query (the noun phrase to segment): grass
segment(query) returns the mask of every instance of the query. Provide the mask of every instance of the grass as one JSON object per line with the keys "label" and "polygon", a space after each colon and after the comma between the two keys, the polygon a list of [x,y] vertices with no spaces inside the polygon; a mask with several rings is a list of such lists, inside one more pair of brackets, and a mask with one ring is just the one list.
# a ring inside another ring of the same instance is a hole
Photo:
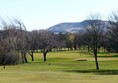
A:
{"label": "grass", "polygon": [[43,57],[42,53],[35,53],[35,61],[33,62],[31,62],[29,55],[28,57],[29,63],[25,64],[21,64],[13,66],[6,66],[5,70],[4,68],[3,70],[3,66],[0,66],[0,83],[117,83],[118,79],[118,58],[116,53],[100,53],[99,52],[98,57],[100,68],[100,70],[99,71],[95,70],[95,65],[94,58],[93,56],[88,54],[89,53],[81,53],[77,51],[64,51],[60,52],[52,52],[47,54],[47,62],[43,62]]}

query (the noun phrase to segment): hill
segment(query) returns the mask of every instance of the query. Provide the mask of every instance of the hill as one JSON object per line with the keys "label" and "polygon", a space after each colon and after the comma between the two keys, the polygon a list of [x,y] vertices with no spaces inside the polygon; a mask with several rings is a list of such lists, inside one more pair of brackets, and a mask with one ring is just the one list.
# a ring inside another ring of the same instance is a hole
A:
{"label": "hill", "polygon": [[[77,31],[82,30],[86,27],[90,25],[90,20],[85,20],[81,22],[68,22],[60,23],[48,28],[48,32],[49,31],[56,33],[60,33],[61,31],[61,33],[72,32],[70,33],[79,32]],[[101,23],[102,21],[102,24],[108,24],[108,21],[104,21],[100,20]]]}

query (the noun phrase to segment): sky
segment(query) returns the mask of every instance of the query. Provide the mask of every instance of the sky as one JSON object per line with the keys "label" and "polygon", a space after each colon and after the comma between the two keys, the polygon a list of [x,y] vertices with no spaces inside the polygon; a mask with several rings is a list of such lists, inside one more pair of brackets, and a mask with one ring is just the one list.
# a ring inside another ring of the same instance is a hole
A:
{"label": "sky", "polygon": [[46,29],[56,24],[64,22],[80,22],[86,19],[88,15],[93,14],[94,14],[98,13],[102,15],[104,21],[105,20],[106,20],[109,14],[113,11],[118,11],[118,0],[0,0],[0,17],[5,18],[10,18],[14,17],[22,20],[22,21],[25,25],[28,31],[34,30],[45,29]]}

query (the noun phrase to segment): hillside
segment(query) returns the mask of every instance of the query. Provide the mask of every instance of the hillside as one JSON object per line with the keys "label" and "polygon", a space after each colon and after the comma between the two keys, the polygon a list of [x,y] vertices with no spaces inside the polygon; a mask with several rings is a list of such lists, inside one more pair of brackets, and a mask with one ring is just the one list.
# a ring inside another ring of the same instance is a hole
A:
{"label": "hillside", "polygon": [[[73,22],[69,23],[69,22],[60,23],[48,28],[49,31],[56,33],[60,33],[61,31],[61,33],[72,32],[70,33],[79,32],[77,31],[82,30],[86,27],[90,25],[90,20],[85,20],[81,22]],[[103,23],[101,24],[106,24],[109,22],[107,21],[99,21]]]}

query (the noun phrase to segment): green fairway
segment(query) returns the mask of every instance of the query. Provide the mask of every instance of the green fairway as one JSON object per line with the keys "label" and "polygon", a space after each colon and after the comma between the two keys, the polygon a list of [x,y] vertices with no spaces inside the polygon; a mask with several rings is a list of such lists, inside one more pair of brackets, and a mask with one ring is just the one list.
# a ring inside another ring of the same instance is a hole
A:
{"label": "green fairway", "polygon": [[64,51],[60,52],[52,52],[47,54],[47,62],[43,62],[43,57],[42,53],[35,53],[35,61],[33,62],[32,63],[29,56],[27,56],[28,58],[29,63],[16,65],[14,66],[6,66],[4,70],[3,66],[0,66],[0,83],[117,83],[118,81],[118,57],[116,53],[111,53],[113,54],[107,53],[99,53],[98,59],[100,67],[100,69],[99,71],[95,70],[95,64],[93,55],[91,55],[87,53],[81,53],[77,51]]}

